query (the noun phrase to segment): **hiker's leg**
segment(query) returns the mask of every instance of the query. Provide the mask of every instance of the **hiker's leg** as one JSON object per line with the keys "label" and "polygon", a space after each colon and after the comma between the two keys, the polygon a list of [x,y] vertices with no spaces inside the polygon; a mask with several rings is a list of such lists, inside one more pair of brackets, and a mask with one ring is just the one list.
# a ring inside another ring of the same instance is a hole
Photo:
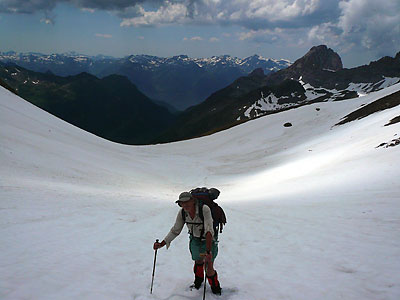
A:
{"label": "hiker's leg", "polygon": [[215,270],[213,266],[213,262],[211,261],[212,262],[207,263],[207,267],[206,272],[208,277],[210,277],[214,275],[215,274]]}
{"label": "hiker's leg", "polygon": [[189,247],[194,263],[194,267],[193,269],[195,277],[194,284],[195,289],[199,289],[201,285],[204,281],[204,262],[201,256],[200,255],[201,251],[200,247],[201,245],[200,241],[197,240],[191,237],[190,240]]}
{"label": "hiker's leg", "polygon": [[207,274],[207,279],[211,287],[212,292],[215,294],[221,294],[221,288],[220,283],[218,279],[218,275],[216,271],[214,270],[212,261],[208,263]]}
{"label": "hiker's leg", "polygon": [[215,272],[214,266],[213,265],[214,261],[216,258],[218,254],[218,243],[217,241],[213,241],[212,246],[212,261],[209,263],[208,264],[206,272],[207,272],[207,276],[213,276]]}
{"label": "hiker's leg", "polygon": [[194,274],[199,277],[204,277],[204,261],[200,260],[201,261],[195,261],[194,268]]}
{"label": "hiker's leg", "polygon": [[204,281],[204,262],[200,260],[201,261],[195,261],[194,267],[193,269],[195,277],[194,283],[194,287],[197,289],[199,289],[201,285]]}
{"label": "hiker's leg", "polygon": [[208,262],[206,271],[207,279],[211,287],[213,293],[216,294],[221,294],[221,288],[220,283],[218,279],[218,275],[216,270],[214,268],[214,261],[216,257],[218,254],[218,243],[217,241],[213,241],[212,248],[212,261]]}

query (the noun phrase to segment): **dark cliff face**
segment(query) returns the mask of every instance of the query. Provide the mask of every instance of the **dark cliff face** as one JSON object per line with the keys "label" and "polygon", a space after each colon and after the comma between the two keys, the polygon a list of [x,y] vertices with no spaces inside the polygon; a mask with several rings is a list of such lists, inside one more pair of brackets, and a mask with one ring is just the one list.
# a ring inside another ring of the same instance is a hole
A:
{"label": "dark cliff face", "polygon": [[295,61],[295,63],[289,67],[267,76],[267,83],[274,85],[290,79],[297,80],[301,77],[311,83],[319,84],[319,79],[323,77],[325,73],[330,73],[339,71],[343,69],[343,65],[339,55],[325,45],[313,46],[303,57]]}
{"label": "dark cliff face", "polygon": [[335,52],[331,49],[325,45],[321,45],[317,46],[311,48],[309,52],[301,58],[299,59],[290,67],[287,69],[306,70],[323,70],[338,71],[344,68],[340,56]]}
{"label": "dark cliff face", "polygon": [[331,49],[324,45],[312,47],[309,52],[299,59],[292,65],[288,68],[266,76],[266,85],[275,85],[289,79],[302,81],[310,84],[315,87],[321,87],[331,89],[346,89],[350,83],[368,83],[375,84],[387,77],[399,77],[400,69],[400,52],[394,58],[390,57],[384,57],[367,65],[349,69],[343,68],[342,62],[340,56]]}

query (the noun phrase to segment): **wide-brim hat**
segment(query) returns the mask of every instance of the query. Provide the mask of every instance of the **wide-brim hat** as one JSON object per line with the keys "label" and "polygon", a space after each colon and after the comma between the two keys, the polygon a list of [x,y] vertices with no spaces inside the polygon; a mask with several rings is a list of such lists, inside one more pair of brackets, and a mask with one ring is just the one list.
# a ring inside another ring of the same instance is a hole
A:
{"label": "wide-brim hat", "polygon": [[177,203],[186,202],[192,199],[192,196],[190,192],[183,192],[179,195],[179,199],[176,201],[174,202]]}

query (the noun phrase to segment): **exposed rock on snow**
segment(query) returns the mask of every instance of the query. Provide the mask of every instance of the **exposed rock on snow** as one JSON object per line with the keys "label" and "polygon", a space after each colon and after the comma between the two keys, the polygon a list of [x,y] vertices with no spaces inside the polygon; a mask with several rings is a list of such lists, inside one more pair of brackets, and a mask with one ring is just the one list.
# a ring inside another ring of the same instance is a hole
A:
{"label": "exposed rock on snow", "polygon": [[387,124],[384,125],[387,126],[395,124],[400,122],[400,116],[398,116],[394,118],[390,120],[391,121]]}
{"label": "exposed rock on snow", "polygon": [[396,138],[398,139],[393,139],[393,140],[387,143],[383,143],[378,146],[377,147],[377,148],[382,147],[387,148],[396,146],[400,145],[400,138]]}
{"label": "exposed rock on snow", "polygon": [[343,120],[335,125],[342,125],[355,120],[364,118],[368,116],[377,112],[381,111],[400,105],[400,92],[395,92],[395,93],[377,100],[372,103],[366,105],[344,117]]}

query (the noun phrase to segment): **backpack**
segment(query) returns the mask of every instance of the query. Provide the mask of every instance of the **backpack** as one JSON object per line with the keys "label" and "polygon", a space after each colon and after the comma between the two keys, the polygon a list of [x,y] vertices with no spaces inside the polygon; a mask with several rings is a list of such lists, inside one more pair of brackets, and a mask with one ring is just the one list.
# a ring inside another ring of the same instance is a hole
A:
{"label": "backpack", "polygon": [[[199,212],[199,216],[203,222],[203,228],[201,232],[201,236],[204,237],[204,226],[203,205],[207,205],[210,208],[213,220],[213,224],[214,234],[216,238],[218,236],[218,232],[222,233],[223,227],[227,222],[226,220],[226,216],[223,210],[214,200],[218,198],[220,192],[218,189],[214,188],[209,189],[205,187],[200,188],[196,188],[191,190],[190,192],[193,197],[198,200]],[[182,208],[182,216],[185,221],[185,213]]]}

